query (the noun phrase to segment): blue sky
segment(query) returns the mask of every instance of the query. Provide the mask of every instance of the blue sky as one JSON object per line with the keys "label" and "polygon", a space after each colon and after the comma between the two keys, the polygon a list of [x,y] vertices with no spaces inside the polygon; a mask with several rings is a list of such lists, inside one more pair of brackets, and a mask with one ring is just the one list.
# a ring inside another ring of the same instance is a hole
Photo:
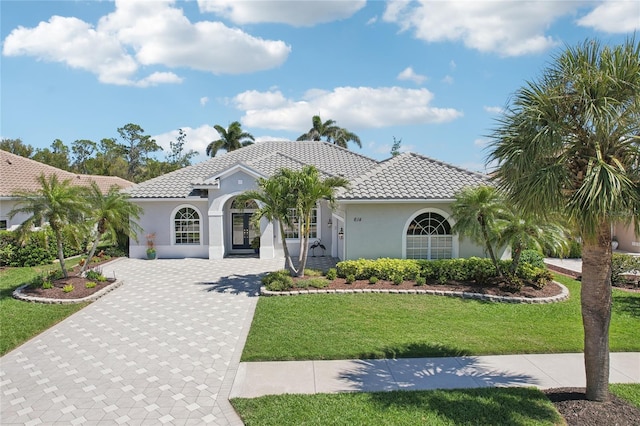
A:
{"label": "blue sky", "polygon": [[637,0],[615,1],[325,1],[246,1],[226,0],[172,1],[23,1],[1,0],[0,5],[2,46],[0,138],[19,138],[37,148],[48,147],[57,138],[69,146],[74,140],[118,137],[117,128],[135,122],[167,149],[180,127],[187,133],[187,147],[200,152],[203,161],[206,144],[219,138],[212,125],[239,121],[258,141],[272,139],[295,139],[310,128],[312,116],[318,114],[359,135],[364,147],[350,146],[355,151],[377,159],[387,158],[394,138],[401,139],[403,149],[478,171],[484,171],[486,139],[510,96],[528,80],[535,79],[562,48],[594,37],[609,45],[620,43],[640,30],[640,4]]}

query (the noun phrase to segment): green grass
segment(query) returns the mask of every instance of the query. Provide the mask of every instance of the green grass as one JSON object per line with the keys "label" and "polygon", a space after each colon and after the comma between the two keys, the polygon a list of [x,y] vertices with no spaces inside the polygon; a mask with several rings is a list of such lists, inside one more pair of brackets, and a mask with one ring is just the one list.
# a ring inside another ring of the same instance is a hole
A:
{"label": "green grass", "polygon": [[[309,295],[290,297],[260,297],[242,358],[243,361],[415,357],[502,354],[583,352],[583,333],[579,299],[580,282],[558,275],[557,279],[569,288],[571,295],[570,300],[559,303],[539,305],[495,303],[438,296],[369,294]],[[640,351],[640,294],[624,292],[613,289],[613,311],[610,330],[610,351]]]}
{"label": "green grass", "polygon": [[610,384],[610,391],[617,396],[624,399],[628,401],[639,408],[640,408],[640,384]]}
{"label": "green grass", "polygon": [[541,391],[531,388],[481,388],[477,389],[422,391],[407,391],[303,395],[281,395],[247,399],[238,398],[230,401],[247,426],[270,425],[346,425],[519,425],[562,425],[562,418],[551,403]]}
{"label": "green grass", "polygon": [[[62,305],[31,303],[17,300],[12,298],[12,293],[14,289],[29,281],[43,271],[53,269],[59,266],[50,265],[42,267],[8,268],[0,271],[0,355],[3,355],[33,337],[87,305],[87,303]],[[68,267],[72,266],[75,262],[67,262]]]}

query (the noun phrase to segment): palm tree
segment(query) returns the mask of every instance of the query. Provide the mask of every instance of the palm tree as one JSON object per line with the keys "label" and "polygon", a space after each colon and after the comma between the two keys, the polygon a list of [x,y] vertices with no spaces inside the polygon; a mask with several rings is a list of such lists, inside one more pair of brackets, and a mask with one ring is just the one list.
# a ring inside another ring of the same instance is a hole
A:
{"label": "palm tree", "polygon": [[323,122],[319,115],[317,115],[312,117],[312,128],[307,132],[301,135],[297,139],[297,141],[309,140],[316,141],[320,141],[325,137],[327,142],[333,143],[346,149],[349,141],[352,141],[360,147],[362,146],[360,139],[356,134],[351,132],[344,128],[337,126],[335,120],[328,120]]}
{"label": "palm tree", "polygon": [[473,242],[483,245],[486,251],[489,255],[499,276],[502,276],[502,272],[495,254],[493,243],[497,241],[497,237],[496,220],[505,207],[501,197],[497,190],[491,186],[484,185],[477,187],[468,187],[456,194],[454,203],[452,205],[452,216],[456,222],[451,231],[457,233],[462,237],[469,237]]}
{"label": "palm tree", "polygon": [[102,237],[107,233],[109,233],[115,236],[120,232],[130,237],[136,238],[136,231],[142,230],[136,221],[144,209],[130,202],[127,195],[121,192],[117,186],[111,187],[105,195],[94,181],[88,189],[87,197],[91,206],[91,215],[92,219],[95,223],[95,232],[93,241],[87,257],[87,261],[82,265],[81,274],[86,270]]}
{"label": "palm tree", "polygon": [[499,215],[496,225],[498,235],[497,240],[498,246],[510,246],[512,261],[509,272],[514,275],[518,268],[522,251],[526,249],[535,249],[541,252],[550,251],[556,253],[566,253],[568,249],[569,238],[566,228],[557,220],[540,219],[530,214],[525,214],[512,207],[504,209]]}
{"label": "palm tree", "polygon": [[14,195],[18,198],[17,206],[8,214],[11,218],[18,214],[27,214],[32,215],[20,225],[18,232],[24,236],[35,227],[48,223],[54,234],[56,241],[58,257],[63,275],[66,279],[68,275],[65,264],[63,245],[63,232],[67,226],[82,224],[84,220],[84,216],[88,211],[88,204],[82,195],[82,188],[72,185],[70,180],[59,182],[56,175],[51,175],[47,178],[43,173],[36,179],[41,186],[36,192],[19,192]]}
{"label": "palm tree", "polygon": [[584,332],[584,352],[586,376],[586,396],[588,400],[605,401],[609,398],[609,328],[611,313],[611,224],[618,221],[634,224],[636,232],[640,232],[640,52],[640,44],[629,38],[623,45],[604,47],[597,41],[587,41],[577,47],[569,48],[557,56],[538,81],[531,82],[517,91],[508,110],[499,120],[493,134],[488,161],[496,161],[496,181],[520,210],[543,217],[559,212],[576,225],[583,242],[583,276],[581,288],[581,301]]}
{"label": "palm tree", "polygon": [[219,149],[223,149],[228,152],[233,151],[252,144],[255,140],[254,136],[251,134],[242,130],[240,122],[234,121],[229,125],[228,130],[218,124],[213,126],[220,136],[220,139],[210,142],[206,149],[206,155],[214,158]]}
{"label": "palm tree", "polygon": [[283,248],[287,264],[292,272],[297,272],[291,258],[286,241],[285,234],[285,226],[291,226],[290,214],[290,210],[296,208],[296,195],[293,189],[293,182],[290,171],[286,169],[283,169],[268,179],[262,178],[258,178],[257,183],[258,189],[246,191],[236,198],[236,202],[240,205],[245,205],[247,201],[254,200],[258,202],[259,209],[255,211],[253,218],[256,222],[264,217],[271,222],[278,221],[279,228],[283,243]]}
{"label": "palm tree", "polygon": [[322,181],[319,171],[313,166],[307,165],[302,168],[299,172],[294,173],[295,192],[297,195],[297,209],[302,222],[300,264],[297,272],[298,276],[303,276],[308,254],[308,245],[311,228],[312,212],[320,199],[328,200],[331,207],[333,207],[335,202],[335,191],[339,188],[346,188],[349,182],[345,179],[340,177],[328,177]]}

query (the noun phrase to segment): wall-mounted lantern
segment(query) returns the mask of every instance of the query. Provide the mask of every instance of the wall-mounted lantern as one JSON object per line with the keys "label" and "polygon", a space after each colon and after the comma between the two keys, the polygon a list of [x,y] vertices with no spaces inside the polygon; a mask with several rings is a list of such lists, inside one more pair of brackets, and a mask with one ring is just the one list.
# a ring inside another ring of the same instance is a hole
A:
{"label": "wall-mounted lantern", "polygon": [[341,239],[345,238],[344,237],[344,232],[342,227],[341,227],[338,233],[338,237]]}
{"label": "wall-mounted lantern", "polygon": [[329,218],[328,222],[327,224],[330,229],[332,226],[332,218]]}

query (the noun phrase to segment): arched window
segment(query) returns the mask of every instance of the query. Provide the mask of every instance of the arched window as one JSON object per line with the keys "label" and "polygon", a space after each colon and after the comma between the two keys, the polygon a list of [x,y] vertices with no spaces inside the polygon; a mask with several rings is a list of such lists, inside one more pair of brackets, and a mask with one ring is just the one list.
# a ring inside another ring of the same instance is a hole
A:
{"label": "arched window", "polygon": [[175,243],[176,245],[183,244],[200,244],[200,215],[196,210],[190,207],[181,207],[176,213],[174,217],[174,229]]}
{"label": "arched window", "polygon": [[434,212],[426,212],[417,216],[410,224],[407,230],[406,241],[406,257],[412,259],[447,259],[452,257],[452,248],[453,244],[450,223],[441,215]]}

